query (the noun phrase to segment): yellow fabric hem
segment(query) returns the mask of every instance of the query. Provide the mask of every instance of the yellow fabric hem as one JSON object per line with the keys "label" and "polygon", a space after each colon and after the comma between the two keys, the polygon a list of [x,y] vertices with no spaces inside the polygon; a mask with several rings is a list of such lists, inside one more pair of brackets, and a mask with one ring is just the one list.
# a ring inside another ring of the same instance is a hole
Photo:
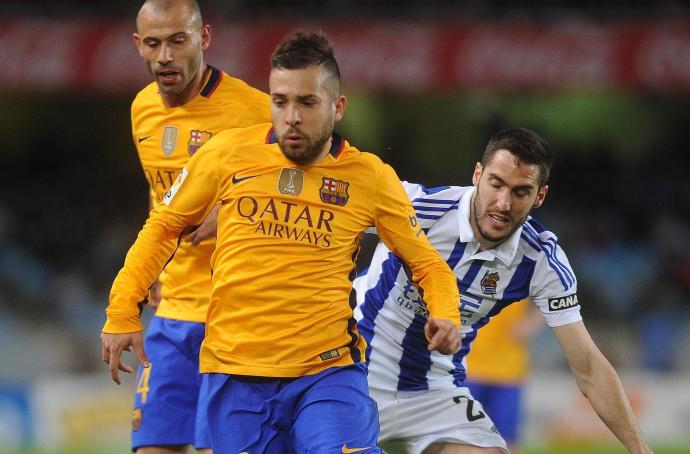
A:
{"label": "yellow fabric hem", "polygon": [[218,363],[214,364],[200,364],[200,373],[218,373],[232,375],[239,375],[265,377],[288,378],[293,378],[310,375],[314,375],[332,367],[344,366],[354,364],[351,358],[347,356],[346,360],[336,361],[317,365],[293,366],[281,366],[277,365],[255,366],[243,366]]}
{"label": "yellow fabric hem", "polygon": [[202,312],[182,312],[172,309],[171,309],[164,305],[161,305],[156,311],[155,315],[164,318],[177,320],[190,322],[205,323],[206,321],[206,309]]}

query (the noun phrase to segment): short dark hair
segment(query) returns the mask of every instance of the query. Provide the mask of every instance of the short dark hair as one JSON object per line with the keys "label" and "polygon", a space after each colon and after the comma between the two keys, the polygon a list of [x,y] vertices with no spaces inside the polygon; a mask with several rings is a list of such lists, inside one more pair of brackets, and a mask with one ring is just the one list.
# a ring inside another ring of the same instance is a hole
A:
{"label": "short dark hair", "polygon": [[501,131],[493,136],[489,141],[484,152],[481,163],[483,168],[489,165],[497,151],[503,149],[508,151],[523,162],[533,165],[537,165],[540,169],[539,182],[540,187],[547,184],[553,161],[553,157],[549,149],[548,143],[534,131],[524,128],[516,128]]}
{"label": "short dark hair", "polygon": [[323,65],[326,70],[334,77],[337,82],[337,92],[339,92],[340,80],[341,80],[339,67],[335,58],[333,48],[328,38],[321,32],[309,33],[297,31],[284,39],[276,48],[271,57],[271,69],[304,69],[313,66]]}

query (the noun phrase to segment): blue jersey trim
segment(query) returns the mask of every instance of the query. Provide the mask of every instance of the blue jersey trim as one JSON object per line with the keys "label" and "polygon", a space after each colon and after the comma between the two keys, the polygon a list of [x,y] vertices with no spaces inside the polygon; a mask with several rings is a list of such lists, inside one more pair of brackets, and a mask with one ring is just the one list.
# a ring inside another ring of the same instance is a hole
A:
{"label": "blue jersey trim", "polygon": [[454,208],[457,208],[458,204],[455,204],[449,207],[430,207],[415,205],[412,207],[416,210],[435,212],[446,212]]}
{"label": "blue jersey trim", "polygon": [[536,261],[524,255],[521,262],[517,267],[510,281],[503,294],[503,299],[517,301],[525,298],[529,296],[530,285],[536,266]]}
{"label": "blue jersey trim", "polygon": [[523,232],[525,233],[534,241],[539,245],[546,256],[548,262],[551,267],[557,274],[566,291],[574,284],[574,277],[572,274],[564,264],[560,262],[556,256],[556,247],[550,242],[541,240],[538,235],[528,223],[524,224]]}
{"label": "blue jersey trim", "polygon": [[427,187],[421,184],[417,184],[423,192],[428,195],[437,193],[450,188],[448,187],[450,186],[444,186],[427,188]]}
{"label": "blue jersey trim", "polygon": [[461,259],[464,253],[467,243],[463,243],[458,239],[447,261],[448,266],[453,270],[457,265]]}
{"label": "blue jersey trim", "polygon": [[372,340],[373,338],[375,321],[396,281],[398,275],[402,266],[402,262],[389,252],[389,258],[382,263],[382,267],[381,274],[377,282],[376,286],[366,291],[365,296],[365,301],[361,306],[361,311],[364,317],[359,322],[358,327],[361,334],[365,339],[367,343],[365,354],[367,365],[369,362]]}
{"label": "blue jersey trim", "polygon": [[425,317],[416,314],[412,322],[408,327],[401,344],[402,345],[403,353],[399,362],[400,370],[397,388],[400,391],[413,391],[428,390],[427,374],[432,365],[431,354],[427,347],[427,343],[424,331],[425,324],[427,320]]}
{"label": "blue jersey trim", "polygon": [[444,199],[429,199],[422,197],[421,198],[417,198],[412,200],[412,204],[419,203],[439,204],[443,204],[452,205],[456,204],[460,201],[458,200],[452,199],[448,200]]}
{"label": "blue jersey trim", "polygon": [[467,272],[462,279],[460,283],[460,290],[465,291],[469,288],[474,280],[482,267],[485,261],[483,260],[474,260]]}
{"label": "blue jersey trim", "polygon": [[491,317],[487,316],[481,319],[472,325],[472,331],[464,336],[461,343],[461,348],[453,355],[452,359],[455,369],[451,373],[454,378],[453,382],[456,386],[461,387],[466,379],[466,371],[462,363],[465,356],[469,353],[471,344],[477,336],[478,330],[489,322],[490,318]]}

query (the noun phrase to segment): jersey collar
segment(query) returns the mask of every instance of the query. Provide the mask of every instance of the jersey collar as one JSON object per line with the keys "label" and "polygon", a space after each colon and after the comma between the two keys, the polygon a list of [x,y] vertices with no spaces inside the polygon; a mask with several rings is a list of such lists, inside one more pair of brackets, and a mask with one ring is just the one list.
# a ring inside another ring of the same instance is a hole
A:
{"label": "jersey collar", "polygon": [[217,88],[220,83],[222,79],[222,72],[216,68],[210,65],[207,65],[210,70],[210,74],[206,83],[200,92],[200,95],[207,98],[210,98]]}
{"label": "jersey collar", "polygon": [[505,241],[496,247],[487,251],[477,252],[479,248],[479,242],[475,237],[470,222],[470,206],[476,187],[471,187],[462,197],[458,205],[458,214],[459,236],[460,241],[472,245],[474,252],[473,259],[479,259],[490,260],[497,259],[506,265],[510,265],[516,257],[523,227],[521,226]]}

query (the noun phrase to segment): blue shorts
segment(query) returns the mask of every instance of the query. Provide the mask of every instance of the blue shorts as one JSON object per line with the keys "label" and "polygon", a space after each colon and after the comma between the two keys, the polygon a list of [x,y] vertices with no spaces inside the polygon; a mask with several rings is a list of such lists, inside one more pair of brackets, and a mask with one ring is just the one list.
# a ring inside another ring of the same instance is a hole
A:
{"label": "blue shorts", "polygon": [[375,401],[369,397],[365,370],[362,364],[341,367],[333,367],[317,374],[295,378],[256,377],[221,374],[208,374],[203,377],[209,383],[208,416],[212,447],[215,453],[328,453],[381,453],[376,443],[379,430],[378,414]]}
{"label": "blue shorts", "polygon": [[205,333],[205,325],[201,323],[182,321],[153,316],[150,322],[144,343],[146,353],[151,364],[147,370],[140,366],[137,378],[132,427],[132,449],[147,446],[193,445],[198,449],[211,447],[206,418],[206,395],[199,372],[199,349]]}
{"label": "blue shorts", "polygon": [[519,422],[522,410],[522,385],[499,385],[478,383],[467,381],[465,384],[470,390],[473,397],[481,403],[484,409],[492,419],[496,427],[508,444],[512,444],[517,443],[519,436]]}

